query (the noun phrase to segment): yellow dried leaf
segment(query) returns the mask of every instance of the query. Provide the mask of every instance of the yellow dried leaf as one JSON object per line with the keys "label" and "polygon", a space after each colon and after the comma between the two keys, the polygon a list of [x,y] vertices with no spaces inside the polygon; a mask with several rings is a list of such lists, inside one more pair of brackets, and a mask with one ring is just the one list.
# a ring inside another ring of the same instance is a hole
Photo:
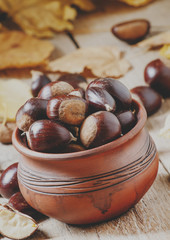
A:
{"label": "yellow dried leaf", "polygon": [[160,55],[162,55],[162,56],[167,58],[170,59],[170,44],[166,45],[164,45],[160,50]]}
{"label": "yellow dried leaf", "polygon": [[37,39],[31,36],[29,36],[21,32],[17,31],[8,31],[10,32],[1,33],[0,36],[0,70],[4,69],[13,68],[22,68],[40,66],[46,63],[46,61],[51,54],[54,49],[54,47],[50,42],[42,40]]}
{"label": "yellow dried leaf", "polygon": [[127,4],[132,6],[137,7],[143,6],[153,1],[154,0],[119,0]]}
{"label": "yellow dried leaf", "polygon": [[51,0],[21,0],[23,1],[17,0],[0,0],[0,9],[8,13],[8,14],[27,34],[34,35],[40,37],[50,37],[54,35],[54,31],[73,30],[73,24],[69,21],[75,19],[77,14],[76,9],[69,5],[73,4],[77,5],[84,10],[89,10],[93,9],[94,5],[92,4],[90,0],[67,0],[63,1]]}
{"label": "yellow dried leaf", "polygon": [[163,46],[165,44],[170,44],[170,31],[166,32],[164,32],[159,34],[147,39],[142,41],[137,44],[138,47],[146,48],[148,49],[157,48]]}
{"label": "yellow dried leaf", "polygon": [[26,100],[27,100],[32,97],[30,90],[30,86],[22,81],[20,80],[14,79],[10,79],[12,80],[0,80],[0,122],[10,122],[10,121],[14,122],[16,113],[20,106],[24,104]]}
{"label": "yellow dried leaf", "polygon": [[[95,9],[95,5],[93,4],[91,0],[70,0],[69,3],[69,4],[73,4],[76,5],[81,9],[86,11],[90,11]],[[68,0],[65,1],[68,2]]]}
{"label": "yellow dried leaf", "polygon": [[166,118],[164,126],[160,131],[160,135],[166,137],[164,138],[170,139],[170,113],[169,113]]}
{"label": "yellow dried leaf", "polygon": [[110,47],[100,47],[82,48],[75,51],[70,54],[67,55],[60,58],[49,63],[48,70],[54,72],[60,72],[79,73],[83,73],[85,69],[86,69],[90,70],[93,75],[97,77],[113,77],[117,78],[125,74],[131,67],[130,63],[125,59],[123,58],[122,53],[117,47],[112,46]]}

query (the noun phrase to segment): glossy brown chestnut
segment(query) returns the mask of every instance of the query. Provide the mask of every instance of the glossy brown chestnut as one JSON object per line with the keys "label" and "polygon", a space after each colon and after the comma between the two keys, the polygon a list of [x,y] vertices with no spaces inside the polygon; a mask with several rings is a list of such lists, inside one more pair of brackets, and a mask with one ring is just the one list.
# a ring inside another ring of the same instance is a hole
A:
{"label": "glossy brown chestnut", "polygon": [[10,198],[8,202],[8,206],[9,205],[13,208],[17,210],[18,210],[18,211],[31,216],[35,214],[36,210],[31,207],[26,201],[22,195],[21,192],[17,192],[13,194]]}
{"label": "glossy brown chestnut", "polygon": [[120,123],[116,116],[113,114],[109,112],[105,111],[99,111],[87,117],[84,121],[81,127],[80,132],[80,139],[82,143],[86,148],[90,148],[100,146],[113,140],[121,136],[121,128]]}
{"label": "glossy brown chestnut", "polygon": [[31,98],[23,105],[20,107],[16,114],[16,124],[19,129],[25,132],[26,130],[27,132],[32,123],[36,121],[36,120],[47,119],[47,117],[46,110],[48,101],[44,99],[35,98]]}
{"label": "glossy brown chestnut", "polygon": [[131,106],[132,100],[132,98],[130,92],[126,86],[119,81],[112,78],[101,78],[93,81],[89,84],[87,90],[95,87],[96,88],[104,89],[105,90],[113,97],[116,102],[116,105],[117,109],[127,109]]}
{"label": "glossy brown chestnut", "polygon": [[50,120],[38,120],[31,125],[29,129],[26,133],[28,145],[32,150],[40,152],[57,152],[58,149],[70,143],[73,139],[73,137],[71,133],[64,127],[57,123]]}
{"label": "glossy brown chestnut", "polygon": [[122,112],[118,114],[116,114],[117,117],[121,125],[122,133],[124,134],[131,130],[134,127],[136,123],[136,118],[135,114],[131,111],[126,111]]}
{"label": "glossy brown chestnut", "polygon": [[85,94],[85,98],[87,101],[90,107],[96,110],[96,111],[101,110],[109,111],[114,112],[116,108],[116,103],[113,97],[104,89],[97,87],[90,87],[86,90]]}
{"label": "glossy brown chestnut", "polygon": [[80,125],[84,119],[85,119],[88,108],[88,106],[85,100],[79,97],[73,96],[57,96],[59,97],[52,98],[52,99],[48,101],[47,108],[47,115],[49,119],[61,121],[61,122],[72,125]]}
{"label": "glossy brown chestnut", "polygon": [[33,96],[36,97],[38,96],[38,94],[42,87],[43,87],[52,81],[44,74],[40,72],[33,71],[32,76],[31,91]]}
{"label": "glossy brown chestnut", "polygon": [[170,68],[165,65],[160,59],[155,59],[157,60],[152,61],[145,67],[144,74],[145,82],[158,92],[165,98],[169,98],[170,96]]}
{"label": "glossy brown chestnut", "polygon": [[40,91],[38,95],[38,98],[49,100],[53,97],[57,96],[66,95],[70,93],[70,92],[74,90],[74,88],[69,83],[61,81],[54,81],[56,82],[52,82],[44,86]]}
{"label": "glossy brown chestnut", "polygon": [[157,174],[159,160],[155,145],[144,126],[147,118],[145,108],[133,99],[134,107],[137,113],[137,123],[127,134],[107,144],[88,150],[71,153],[64,153],[58,154],[44,153],[33,151],[24,146],[21,137],[20,132],[17,128],[13,134],[13,144],[19,153],[20,158],[18,172],[19,185],[22,193],[27,202],[33,207],[47,216],[53,217],[63,222],[73,224],[87,224],[100,222],[115,218],[126,212],[139,201],[151,186]]}
{"label": "glossy brown chestnut", "polygon": [[62,153],[69,153],[83,151],[86,149],[81,145],[77,143],[71,143],[69,144],[65,147],[62,149],[61,150]]}
{"label": "glossy brown chestnut", "polygon": [[79,74],[65,74],[61,76],[58,79],[58,81],[63,81],[68,83],[74,87],[72,88],[81,88],[85,89],[87,86],[87,82],[86,78]]}
{"label": "glossy brown chestnut", "polygon": [[19,191],[18,181],[17,177],[18,163],[15,163],[11,165],[2,172],[0,179],[0,194],[5,198],[9,198],[15,193]]}
{"label": "glossy brown chestnut", "polygon": [[162,104],[162,98],[160,94],[155,91],[155,90],[150,87],[144,86],[139,86],[132,89],[131,88],[131,92],[139,97],[145,108],[147,112],[148,117],[149,116],[153,114],[159,110]]}
{"label": "glossy brown chestnut", "polygon": [[138,42],[142,40],[148,33],[150,29],[150,24],[148,20],[144,19],[135,19],[137,20],[133,20],[120,23],[113,26],[111,30],[114,35],[121,40],[126,42],[130,44],[133,44]]}

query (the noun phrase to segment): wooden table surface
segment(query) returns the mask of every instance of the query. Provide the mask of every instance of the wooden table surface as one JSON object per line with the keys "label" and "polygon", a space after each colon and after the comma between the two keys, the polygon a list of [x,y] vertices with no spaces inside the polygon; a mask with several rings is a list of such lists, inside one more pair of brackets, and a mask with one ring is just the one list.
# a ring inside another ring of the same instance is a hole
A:
{"label": "wooden table surface", "polygon": [[[44,239],[83,240],[87,239],[94,240],[107,240],[111,239],[118,240],[138,240],[142,239],[161,240],[166,240],[170,239],[170,140],[165,139],[160,135],[159,130],[163,127],[166,116],[170,113],[170,98],[164,101],[160,110],[155,114],[148,118],[146,126],[155,142],[159,153],[160,159],[159,169],[157,177],[153,185],[141,200],[129,211],[118,218],[107,222],[91,226],[82,226],[80,227],[68,225],[51,218],[42,219],[39,224],[39,230],[34,233],[29,239],[35,239],[33,240]],[[131,63],[134,68],[124,76],[120,80],[126,84],[129,89],[135,86],[144,85],[144,81],[143,72],[146,65],[150,61],[159,57],[159,51],[153,51],[145,52],[135,47],[131,47],[125,43],[120,41],[113,36],[110,31],[111,26],[122,21],[139,18],[147,18],[151,23],[151,35],[162,31],[170,29],[170,0],[158,0],[144,7],[136,9],[122,4],[116,4],[112,1],[101,1],[99,10],[93,13],[85,14],[81,14],[75,22],[75,29],[73,33],[74,38],[79,47],[94,46],[100,46],[115,45],[125,52],[126,57]],[[55,45],[58,51],[58,56],[62,56],[75,50],[76,46],[67,34],[57,34],[52,41]],[[18,154],[12,145],[6,145],[0,144],[0,168],[3,169],[14,162],[18,161]],[[5,199],[0,198],[0,202],[5,202]],[[6,239],[1,236],[0,239]]]}

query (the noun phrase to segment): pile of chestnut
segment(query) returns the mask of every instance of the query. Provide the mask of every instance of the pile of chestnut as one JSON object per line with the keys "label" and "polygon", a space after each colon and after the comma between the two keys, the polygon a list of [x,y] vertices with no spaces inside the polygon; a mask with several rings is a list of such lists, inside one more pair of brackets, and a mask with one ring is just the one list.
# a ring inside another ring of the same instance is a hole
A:
{"label": "pile of chestnut", "polygon": [[[21,135],[26,138],[26,142],[29,148],[35,151],[50,153],[63,153],[80,151],[100,146],[116,139],[127,133],[136,123],[136,113],[132,103],[132,99],[131,94],[127,87],[119,81],[111,78],[103,78],[97,79],[88,84],[85,78],[77,74],[69,74],[61,76],[58,80],[53,82],[45,75],[42,74],[36,76],[32,83],[31,89],[34,97],[28,100],[18,111],[16,115],[16,122],[17,126],[21,131]],[[88,86],[84,89],[81,87],[84,85]]]}

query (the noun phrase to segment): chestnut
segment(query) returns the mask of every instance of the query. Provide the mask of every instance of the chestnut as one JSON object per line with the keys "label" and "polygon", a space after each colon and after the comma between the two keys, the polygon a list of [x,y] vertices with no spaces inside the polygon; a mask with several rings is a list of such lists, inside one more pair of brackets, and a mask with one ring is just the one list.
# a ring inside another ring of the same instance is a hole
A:
{"label": "chestnut", "polygon": [[9,198],[15,193],[19,191],[18,181],[17,176],[18,163],[15,163],[11,165],[2,172],[0,179],[0,194],[5,198]]}
{"label": "chestnut", "polygon": [[30,206],[26,201],[22,195],[21,192],[17,192],[13,194],[10,198],[8,202],[8,205],[15,209],[16,210],[23,213],[31,216],[35,214],[35,212],[38,212]]}
{"label": "chestnut", "polygon": [[69,153],[83,151],[86,149],[81,145],[77,143],[70,143],[70,144],[65,147],[66,148],[61,149],[62,151],[62,153]]}
{"label": "chestnut", "polygon": [[49,100],[53,97],[57,96],[66,95],[70,93],[70,92],[74,90],[74,88],[69,83],[62,81],[54,81],[56,82],[52,82],[44,86],[40,91],[38,95],[38,98]]}
{"label": "chestnut", "polygon": [[139,86],[132,89],[131,88],[131,92],[139,97],[140,100],[144,106],[146,110],[148,116],[152,115],[153,114],[158,111],[162,104],[162,98],[160,94],[150,87],[146,86]]}
{"label": "chestnut", "polygon": [[50,120],[38,120],[31,125],[29,129],[26,133],[28,145],[32,150],[40,152],[56,152],[61,148],[68,144],[73,140],[75,140],[75,139],[72,135],[66,128],[59,124]]}
{"label": "chestnut", "polygon": [[85,98],[87,101],[90,107],[91,107],[97,111],[99,110],[103,110],[110,111],[114,112],[116,108],[116,103],[113,97],[104,89],[96,87],[90,87],[86,90],[85,94]]}
{"label": "chestnut", "polygon": [[61,121],[61,122],[72,125],[80,125],[84,119],[86,115],[88,107],[86,101],[83,99],[79,97],[73,96],[57,96],[59,97],[55,97],[49,100],[47,106],[47,115],[49,119]]}
{"label": "chestnut", "polygon": [[132,111],[128,110],[130,111],[124,111],[117,114],[116,115],[121,125],[122,133],[125,134],[132,129],[135,125],[137,120],[135,115]]}
{"label": "chestnut", "polygon": [[150,29],[150,24],[148,20],[144,19],[134,19],[136,20],[127,21],[114,25],[111,30],[114,35],[121,40],[126,42],[130,44],[133,44],[138,42],[142,40],[148,33]]}
{"label": "chestnut", "polygon": [[103,89],[109,93],[114,99],[116,102],[116,104],[117,110],[121,108],[126,109],[130,108],[132,102],[132,98],[130,92],[126,86],[122,83],[119,81],[112,78],[100,78],[91,82],[88,86],[86,91],[88,91],[88,89],[95,88],[93,87]]}
{"label": "chestnut", "polygon": [[151,61],[145,68],[144,72],[144,76],[145,82],[158,92],[165,98],[169,98],[170,96],[170,68],[165,65],[160,59],[158,59]]}
{"label": "chestnut", "polygon": [[87,148],[91,148],[95,147],[100,146],[113,140],[121,136],[121,127],[120,123],[118,119],[113,113],[105,111],[99,111],[97,112],[92,114],[87,117],[84,121],[81,127],[80,132],[80,139],[83,145]]}
{"label": "chestnut", "polygon": [[68,83],[74,87],[72,88],[81,88],[86,89],[87,85],[87,82],[86,78],[79,74],[65,74],[61,76],[58,79],[58,81],[63,81]]}
{"label": "chestnut", "polygon": [[27,132],[31,124],[37,120],[43,119],[47,119],[47,117],[46,110],[48,101],[44,99],[34,98],[30,98],[25,104],[20,107],[16,114],[16,124],[19,129],[25,132],[26,130]]}
{"label": "chestnut", "polygon": [[51,81],[46,75],[41,72],[35,71],[30,72],[32,73],[32,77],[31,90],[33,97],[37,97],[39,92],[43,86],[44,87],[47,84],[51,82]]}

